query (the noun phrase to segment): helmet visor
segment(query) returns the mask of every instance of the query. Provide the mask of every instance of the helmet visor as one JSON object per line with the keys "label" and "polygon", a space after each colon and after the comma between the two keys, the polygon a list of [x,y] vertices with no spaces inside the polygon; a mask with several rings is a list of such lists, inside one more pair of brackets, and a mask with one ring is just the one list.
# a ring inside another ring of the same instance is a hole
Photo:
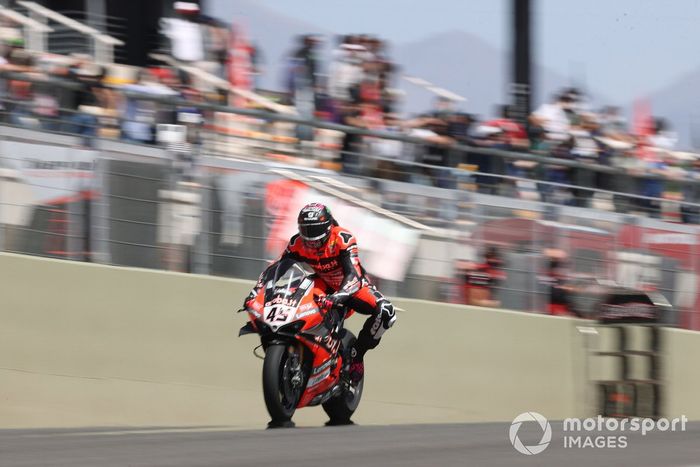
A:
{"label": "helmet visor", "polygon": [[299,231],[300,235],[304,241],[310,244],[323,244],[330,231],[330,222],[319,222],[315,223],[303,224],[299,225]]}

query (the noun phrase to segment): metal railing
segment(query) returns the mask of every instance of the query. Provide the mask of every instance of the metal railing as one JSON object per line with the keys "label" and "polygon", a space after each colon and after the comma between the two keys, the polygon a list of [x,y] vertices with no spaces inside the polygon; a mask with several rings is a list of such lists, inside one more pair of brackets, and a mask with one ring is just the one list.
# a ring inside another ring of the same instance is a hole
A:
{"label": "metal railing", "polygon": [[[107,35],[120,42],[114,42],[113,47],[113,61],[123,64],[126,57],[126,52],[124,47],[127,37],[127,24],[124,18],[117,17],[79,10],[60,10],[56,13],[75,20]],[[92,48],[99,46],[96,44],[90,44],[80,32],[64,27],[65,31],[61,34],[53,34],[58,47],[52,52],[67,55],[77,50],[70,48],[72,44],[87,48],[87,53],[92,55],[96,52]]]}
{"label": "metal railing", "polygon": [[[24,8],[28,13],[30,17],[40,23],[45,23],[52,22],[62,26],[56,31],[64,36],[69,33],[71,39],[80,43],[87,40],[85,49],[90,51],[97,63],[106,64],[114,63],[114,47],[125,45],[124,42],[96,29],[66,16],[60,13],[33,2],[20,0],[16,3]],[[49,42],[50,44],[53,36],[49,35]],[[72,32],[78,35],[73,36]]]}
{"label": "metal railing", "polygon": [[[617,168],[557,160],[544,157],[479,148],[465,147],[449,147],[449,157],[462,161],[448,167],[374,155],[366,152],[342,151],[337,143],[330,148],[311,142],[300,141],[293,135],[294,127],[287,125],[287,117],[266,115],[267,121],[255,121],[253,130],[249,121],[233,121],[238,128],[221,128],[211,124],[190,123],[177,125],[178,107],[171,104],[151,107],[139,116],[137,122],[122,116],[117,112],[90,115],[81,110],[60,109],[58,115],[46,116],[34,112],[34,101],[5,99],[0,115],[5,123],[68,134],[82,134],[84,143],[92,144],[92,137],[107,134],[111,131],[127,141],[154,144],[157,137],[156,127],[159,115],[169,115],[166,120],[194,136],[179,142],[183,149],[197,147],[204,153],[240,159],[282,161],[286,163],[339,168],[338,159],[345,158],[345,166],[340,166],[342,173],[379,180],[391,180],[440,189],[468,191],[569,206],[587,207],[619,213],[634,213],[676,222],[696,223],[700,220],[699,185],[695,178],[669,179],[656,174],[634,175]],[[475,171],[476,164],[468,164],[473,155],[501,158],[505,167],[511,159],[526,160],[537,157],[539,171],[517,176],[503,174],[492,164],[492,172]],[[635,193],[651,180],[675,186],[674,197],[654,197]],[[550,165],[569,172],[571,178],[598,177],[588,186],[569,181],[552,181],[542,175]],[[140,126],[149,139],[139,140],[128,131],[130,123]],[[403,144],[420,148],[426,144],[414,138],[400,139]],[[341,133],[337,125],[329,125],[336,136]],[[70,85],[76,90],[77,84],[61,83],[67,90]],[[42,85],[51,86],[55,80],[50,80]]]}
{"label": "metal railing", "polygon": [[0,16],[22,26],[23,28],[23,35],[26,40],[28,50],[39,52],[46,52],[46,34],[53,32],[53,29],[42,23],[3,6],[0,6]]}
{"label": "metal railing", "polygon": [[[194,102],[180,98],[176,92],[170,95],[146,94],[113,87],[114,91],[124,100],[153,104],[165,113],[173,113],[183,108],[198,112],[204,117],[197,131],[206,136],[204,143],[210,143],[217,138],[222,139],[269,142],[274,137],[277,125],[284,125],[286,142],[289,151],[311,160],[318,159],[313,153],[304,153],[308,150],[314,151],[318,133],[312,133],[312,139],[304,139],[297,134],[298,126],[335,132],[339,135],[351,134],[373,141],[392,141],[426,147],[425,140],[402,133],[372,130],[316,120],[309,120],[287,112],[285,106],[274,106],[269,109],[280,109],[279,113],[252,108],[238,108],[210,102]],[[700,175],[693,171],[680,171],[670,176],[652,172],[647,173],[632,165],[636,160],[623,157],[620,153],[613,152],[610,157],[615,163],[608,165],[572,159],[553,157],[541,152],[534,152],[497,149],[475,145],[453,144],[445,148],[449,154],[444,157],[444,165],[424,164],[437,169],[456,169],[459,162],[467,162],[467,165],[478,166],[480,161],[488,170],[480,170],[488,175],[506,175],[509,169],[529,176],[520,178],[537,179],[546,176],[543,169],[551,167],[579,171],[573,179],[583,182],[569,184],[587,187],[586,173],[616,178],[620,176],[636,180],[657,180],[684,186],[700,186]],[[58,88],[75,89],[75,83],[51,76],[38,78],[25,74],[4,72],[0,77],[39,85],[43,84]],[[336,159],[343,154],[359,158],[379,160],[383,158],[373,153],[369,144],[364,140],[358,151],[336,149]],[[213,85],[223,91],[229,89],[228,82],[212,76]],[[420,163],[403,160],[400,154],[390,159],[402,164],[420,166]],[[529,162],[533,164],[526,168],[509,166],[518,162]],[[156,123],[166,123],[153,119],[147,123],[155,128]],[[480,156],[479,160],[470,163],[469,156]],[[191,67],[184,67],[183,71],[194,72]],[[167,123],[178,123],[172,119]],[[62,109],[62,113],[71,113]],[[203,76],[207,74],[198,70]]]}

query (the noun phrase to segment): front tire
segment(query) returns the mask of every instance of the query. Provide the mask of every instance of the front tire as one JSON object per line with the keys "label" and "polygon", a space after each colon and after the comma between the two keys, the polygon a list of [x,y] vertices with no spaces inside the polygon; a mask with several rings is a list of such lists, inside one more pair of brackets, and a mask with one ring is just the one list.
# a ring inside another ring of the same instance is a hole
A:
{"label": "front tire", "polygon": [[303,390],[303,378],[295,385],[292,380],[294,373],[302,371],[294,365],[301,365],[297,358],[296,362],[288,344],[274,344],[267,347],[263,368],[263,388],[265,404],[273,423],[277,425],[283,425],[291,420]]}

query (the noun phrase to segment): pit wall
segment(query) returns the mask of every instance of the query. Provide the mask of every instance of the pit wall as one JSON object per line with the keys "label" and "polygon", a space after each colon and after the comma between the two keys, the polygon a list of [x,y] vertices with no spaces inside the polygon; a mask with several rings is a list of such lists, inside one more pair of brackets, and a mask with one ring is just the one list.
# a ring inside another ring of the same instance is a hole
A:
{"label": "pit wall", "polygon": [[[248,428],[263,427],[267,421],[261,388],[261,362],[251,352],[259,342],[255,336],[236,337],[247,317],[234,313],[253,284],[239,280],[97,265],[0,253],[0,428],[111,426],[219,426]],[[551,419],[591,416],[586,349],[580,328],[587,325],[584,321],[415,300],[394,300],[401,309],[396,326],[386,333],[381,346],[366,357],[366,381],[363,401],[354,419],[361,424],[431,423],[487,421],[510,421],[521,412],[536,411]],[[700,419],[699,370],[687,360],[700,352],[700,333],[668,331],[668,411]],[[320,425],[326,418],[319,407],[300,410],[294,417],[299,425]],[[357,316],[350,319],[350,328],[357,330],[363,321]]]}

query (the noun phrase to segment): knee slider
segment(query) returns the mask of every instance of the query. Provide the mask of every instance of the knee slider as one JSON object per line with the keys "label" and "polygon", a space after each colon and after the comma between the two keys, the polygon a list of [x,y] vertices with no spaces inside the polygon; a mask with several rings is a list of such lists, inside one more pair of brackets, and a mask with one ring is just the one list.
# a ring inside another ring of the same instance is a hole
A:
{"label": "knee slider", "polygon": [[393,304],[387,300],[382,300],[379,304],[380,312],[382,321],[386,329],[390,328],[393,325],[397,318]]}

